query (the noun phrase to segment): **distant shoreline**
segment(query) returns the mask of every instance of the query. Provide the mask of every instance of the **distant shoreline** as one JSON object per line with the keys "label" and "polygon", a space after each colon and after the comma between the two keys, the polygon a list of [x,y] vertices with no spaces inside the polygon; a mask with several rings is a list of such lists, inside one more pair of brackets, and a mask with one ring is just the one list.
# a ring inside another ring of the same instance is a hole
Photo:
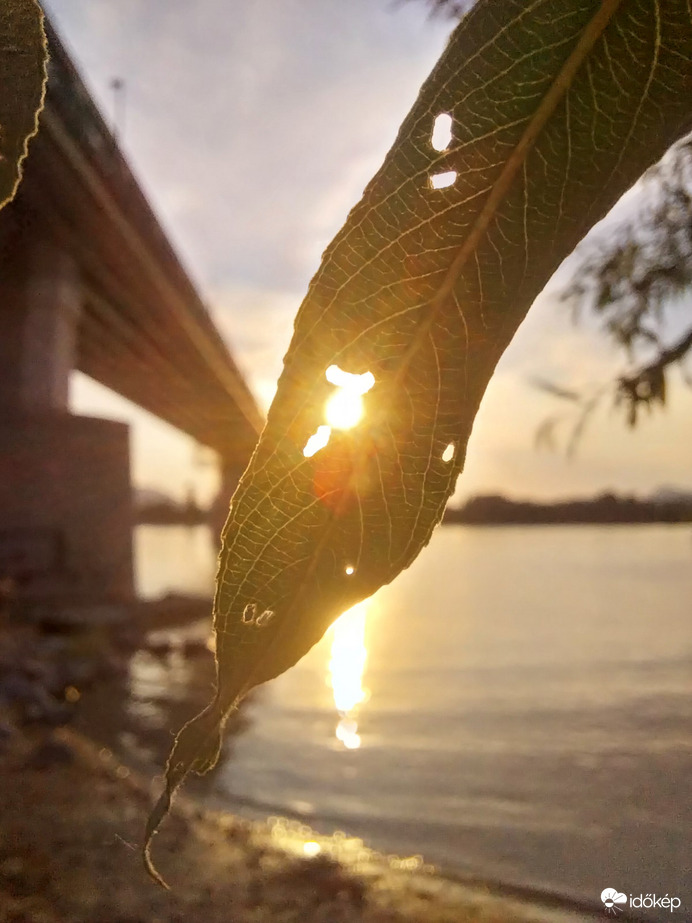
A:
{"label": "distant shoreline", "polygon": [[[663,494],[645,499],[606,493],[590,499],[561,500],[548,503],[513,500],[501,495],[483,495],[470,498],[462,507],[447,507],[442,522],[446,524],[481,525],[516,525],[643,524],[692,523],[692,495],[682,492]],[[136,504],[135,521],[137,525],[193,526],[210,524],[210,512],[190,503],[179,505],[166,498],[152,502]]]}
{"label": "distant shoreline", "polygon": [[500,495],[479,496],[472,498],[460,508],[447,507],[443,519],[443,524],[486,525],[568,525],[649,524],[692,523],[692,498],[682,495],[678,498],[641,500],[633,497],[620,497],[611,493],[606,493],[592,499],[558,501],[550,503],[511,500]]}
{"label": "distant shoreline", "polygon": [[202,525],[210,525],[211,517],[207,511],[196,509],[192,510],[163,507],[165,508],[148,508],[135,511],[135,525],[152,525],[177,526],[181,525],[191,527]]}

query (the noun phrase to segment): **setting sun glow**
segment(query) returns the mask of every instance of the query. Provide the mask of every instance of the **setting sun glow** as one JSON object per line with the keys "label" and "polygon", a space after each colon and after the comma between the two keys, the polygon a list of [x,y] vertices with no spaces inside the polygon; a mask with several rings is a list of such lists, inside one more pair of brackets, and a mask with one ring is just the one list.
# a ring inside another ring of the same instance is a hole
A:
{"label": "setting sun glow", "polygon": [[329,664],[329,680],[333,691],[335,707],[340,717],[335,733],[337,737],[347,749],[358,749],[361,743],[356,717],[357,710],[367,697],[367,693],[362,684],[367,654],[365,642],[365,629],[367,609],[366,603],[362,602],[344,613],[331,628],[332,634],[331,658]]}
{"label": "setting sun glow", "polygon": [[330,365],[325,372],[326,379],[338,388],[325,403],[325,414],[328,425],[321,425],[307,441],[302,453],[306,457],[311,457],[328,444],[331,434],[332,428],[344,430],[354,427],[363,418],[364,408],[362,396],[370,390],[375,383],[374,375],[369,371],[362,374],[357,374],[346,372],[336,365]]}
{"label": "setting sun glow", "polygon": [[343,430],[352,428],[359,422],[363,415],[363,401],[360,393],[339,389],[327,402],[325,406],[325,414],[328,422],[332,427]]}
{"label": "setting sun glow", "polygon": [[337,387],[337,392],[326,402],[325,409],[327,421],[332,427],[339,429],[348,429],[354,426],[361,420],[364,410],[362,396],[372,388],[375,382],[374,377],[370,371],[363,374],[354,374],[346,372],[335,365],[330,365],[326,371],[325,375],[328,381]]}

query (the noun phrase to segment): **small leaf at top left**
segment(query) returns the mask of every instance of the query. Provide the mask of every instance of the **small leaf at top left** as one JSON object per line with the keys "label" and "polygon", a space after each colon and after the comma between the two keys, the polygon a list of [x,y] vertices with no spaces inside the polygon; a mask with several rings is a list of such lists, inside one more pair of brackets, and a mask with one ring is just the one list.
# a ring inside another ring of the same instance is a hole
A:
{"label": "small leaf at top left", "polygon": [[47,51],[42,12],[36,0],[2,0],[0,7],[0,208],[12,199],[21,178],[21,163],[27,153],[28,140],[37,132],[38,115],[42,106],[45,88]]}

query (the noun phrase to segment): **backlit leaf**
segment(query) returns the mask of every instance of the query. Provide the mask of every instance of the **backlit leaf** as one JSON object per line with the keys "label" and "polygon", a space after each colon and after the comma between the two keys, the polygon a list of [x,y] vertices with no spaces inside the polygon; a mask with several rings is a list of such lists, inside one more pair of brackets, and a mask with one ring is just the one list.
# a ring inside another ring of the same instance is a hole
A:
{"label": "backlit leaf", "polygon": [[[459,26],[404,123],[387,158],[326,253],[296,319],[295,331],[265,430],[235,495],[224,531],[215,602],[218,690],[211,705],[180,732],[169,761],[166,788],[149,821],[146,845],[169,806],[171,795],[190,769],[203,773],[217,758],[224,718],[248,689],[281,673],[305,654],[338,615],[391,580],[416,557],[438,523],[461,470],[474,416],[496,363],[531,304],[557,266],[589,228],[682,130],[692,96],[690,6],[683,0],[604,0],[482,0]],[[452,140],[445,151],[432,137],[438,114],[452,116]],[[349,428],[339,428],[359,400],[362,418]],[[338,393],[341,409],[327,402]],[[273,613],[263,624],[256,615]]]}
{"label": "backlit leaf", "polygon": [[27,142],[37,129],[37,115],[42,104],[46,74],[45,69],[46,52],[42,13],[35,0],[3,0],[0,4],[0,208],[12,198],[20,179],[21,161],[27,153]]}

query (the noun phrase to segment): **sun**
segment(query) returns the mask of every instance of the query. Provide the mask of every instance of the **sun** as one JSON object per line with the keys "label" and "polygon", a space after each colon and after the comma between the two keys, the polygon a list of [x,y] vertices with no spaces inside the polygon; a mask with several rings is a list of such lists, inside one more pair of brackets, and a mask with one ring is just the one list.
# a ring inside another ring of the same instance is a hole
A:
{"label": "sun", "polygon": [[375,377],[370,371],[360,374],[346,372],[336,365],[330,365],[324,374],[328,382],[336,386],[336,390],[326,402],[324,408],[326,424],[319,426],[316,432],[308,438],[303,450],[303,455],[308,458],[312,456],[328,444],[333,429],[348,430],[357,425],[363,417],[365,408],[362,396],[370,390],[375,383]]}
{"label": "sun", "polygon": [[356,374],[345,372],[336,365],[330,365],[326,371],[325,376],[329,382],[337,387],[337,391],[330,397],[325,406],[325,413],[328,424],[334,428],[344,430],[352,428],[363,418],[364,406],[362,395],[368,392],[375,383],[375,378],[371,372]]}
{"label": "sun", "polygon": [[346,430],[355,426],[362,418],[364,409],[362,396],[358,393],[343,389],[339,389],[325,404],[325,414],[328,424],[335,429]]}

